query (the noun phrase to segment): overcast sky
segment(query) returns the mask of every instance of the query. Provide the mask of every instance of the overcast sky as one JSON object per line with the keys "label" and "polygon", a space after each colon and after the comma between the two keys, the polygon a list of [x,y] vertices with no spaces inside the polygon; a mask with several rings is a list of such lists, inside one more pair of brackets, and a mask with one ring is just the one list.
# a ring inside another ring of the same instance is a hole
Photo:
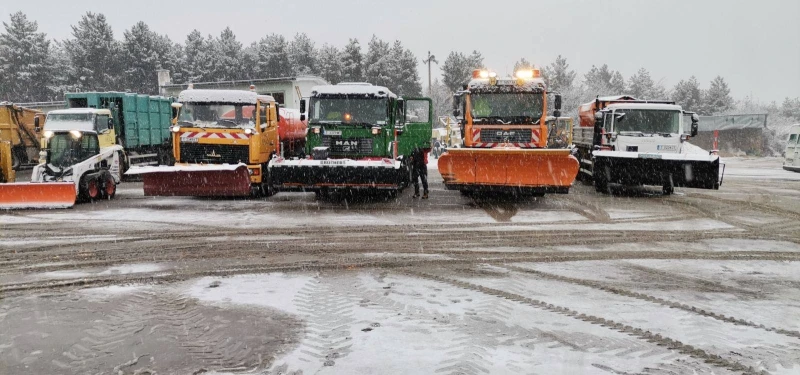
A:
{"label": "overcast sky", "polygon": [[[352,37],[358,38],[364,48],[373,34],[387,41],[399,39],[421,59],[430,51],[442,62],[450,51],[468,52],[477,49],[484,55],[486,65],[503,74],[522,56],[539,65],[548,65],[560,53],[581,76],[593,65],[607,64],[628,78],[642,67],[649,70],[653,78],[669,87],[695,74],[704,89],[717,74],[725,77],[736,99],[750,95],[765,102],[800,96],[800,0],[654,0],[545,0],[479,0],[413,0],[393,1],[371,0],[239,1],[235,0],[147,1],[26,0],[1,2],[0,11],[3,21],[8,22],[8,14],[21,10],[53,39],[71,38],[71,28],[87,10],[106,14],[118,38],[137,21],[144,21],[154,30],[182,43],[193,28],[215,36],[228,25],[246,46],[268,33],[279,33],[289,37],[303,31],[320,46],[325,42],[342,47]],[[427,71],[420,62],[420,76],[427,86]]]}

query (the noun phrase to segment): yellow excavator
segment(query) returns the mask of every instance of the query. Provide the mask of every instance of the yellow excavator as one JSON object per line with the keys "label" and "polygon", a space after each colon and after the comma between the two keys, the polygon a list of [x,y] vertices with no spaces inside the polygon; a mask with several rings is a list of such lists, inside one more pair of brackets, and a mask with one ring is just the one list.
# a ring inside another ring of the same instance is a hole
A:
{"label": "yellow excavator", "polygon": [[15,172],[13,168],[11,145],[10,141],[0,141],[0,183],[7,183],[15,181]]}

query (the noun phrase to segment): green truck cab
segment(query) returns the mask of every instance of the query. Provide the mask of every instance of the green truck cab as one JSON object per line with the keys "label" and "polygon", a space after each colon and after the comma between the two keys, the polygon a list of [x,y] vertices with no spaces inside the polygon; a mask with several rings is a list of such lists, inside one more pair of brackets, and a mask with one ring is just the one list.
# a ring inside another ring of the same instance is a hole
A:
{"label": "green truck cab", "polygon": [[400,98],[387,88],[366,83],[339,83],[341,84],[314,87],[307,107],[304,99],[301,103],[301,112],[308,117],[305,157],[292,159],[277,157],[270,162],[270,176],[273,187],[280,191],[312,191],[324,194],[332,190],[387,190],[394,192],[401,190],[410,183],[409,157],[416,148],[428,153],[432,131],[432,101],[427,98]]}

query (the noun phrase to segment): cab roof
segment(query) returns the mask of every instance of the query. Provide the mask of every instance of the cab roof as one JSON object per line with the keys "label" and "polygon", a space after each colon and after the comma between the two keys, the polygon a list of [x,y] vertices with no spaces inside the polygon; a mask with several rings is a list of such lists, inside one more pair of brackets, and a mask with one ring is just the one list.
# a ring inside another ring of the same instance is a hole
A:
{"label": "cab roof", "polygon": [[398,97],[387,88],[382,86],[375,86],[369,83],[363,83],[357,82],[355,83],[340,83],[336,85],[332,85],[314,86],[312,89],[312,96],[337,95],[357,96],[362,95],[366,97],[371,97],[382,98],[389,97],[394,98]]}
{"label": "cab roof", "polygon": [[178,102],[185,103],[218,103],[241,104],[256,104],[257,100],[269,102],[274,102],[275,100],[271,95],[260,95],[253,91],[241,90],[223,90],[201,89],[191,89],[180,92],[178,98]]}
{"label": "cab roof", "polygon": [[615,103],[608,105],[605,109],[611,110],[614,109],[639,109],[662,110],[671,110],[680,111],[682,110],[681,106],[673,104],[653,103],[638,103],[634,102],[630,103],[626,103]]}
{"label": "cab roof", "polygon": [[71,108],[69,109],[63,109],[50,111],[48,114],[88,114],[111,115],[111,111],[108,109],[86,108]]}

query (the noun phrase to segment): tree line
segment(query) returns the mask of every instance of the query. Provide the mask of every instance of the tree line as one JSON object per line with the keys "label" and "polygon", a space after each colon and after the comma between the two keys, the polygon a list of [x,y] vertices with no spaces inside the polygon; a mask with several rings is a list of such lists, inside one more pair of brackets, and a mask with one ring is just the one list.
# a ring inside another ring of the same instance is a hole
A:
{"label": "tree line", "polygon": [[[160,68],[170,70],[174,83],[208,82],[310,75],[317,75],[332,83],[362,81],[384,86],[401,95],[414,96],[423,94],[416,56],[399,41],[387,42],[374,35],[364,48],[357,39],[349,39],[342,48],[327,43],[319,47],[303,32],[290,39],[274,32],[245,47],[228,27],[217,36],[205,35],[194,29],[181,44],[154,31],[144,22],[137,23],[123,33],[121,40],[117,39],[103,14],[88,12],[72,27],[71,37],[61,41],[48,39],[45,33],[38,31],[38,24],[20,11],[11,15],[0,37],[0,100],[22,102],[60,100],[65,92],[114,90],[151,94],[158,93],[156,73]],[[669,89],[643,68],[628,78],[605,65],[595,66],[581,76],[571,68],[565,57],[559,56],[541,69],[550,90],[564,94],[564,114],[576,117],[578,106],[600,95],[628,94],[641,99],[672,99],[687,110],[706,115],[761,109],[790,121],[800,121],[800,98],[788,98],[782,103],[759,104],[752,98],[736,101],[732,99],[728,85],[722,76],[715,77],[704,89],[695,77],[682,80]],[[468,80],[473,69],[484,68],[483,56],[478,50],[467,53],[452,51],[441,65],[442,74],[425,93],[434,99],[437,115],[449,114],[452,94]],[[523,58],[514,65],[514,70],[531,67],[531,62]]]}
{"label": "tree line", "polygon": [[327,44],[318,47],[305,33],[298,33],[290,40],[279,34],[270,34],[245,47],[228,27],[217,36],[205,36],[197,30],[192,31],[183,43],[177,43],[154,31],[144,22],[137,23],[123,33],[121,41],[116,39],[110,25],[103,14],[87,12],[72,29],[71,38],[61,41],[49,40],[44,32],[38,32],[38,24],[20,11],[11,15],[9,22],[3,22],[4,32],[0,33],[0,89],[0,99],[19,102],[60,100],[65,92],[82,91],[127,91],[148,94],[158,93],[157,70],[170,70],[173,83],[212,82],[307,75],[317,75],[334,84],[343,81],[369,82],[389,87],[395,93],[411,96],[422,95],[416,56],[399,41],[390,43],[373,36],[364,49],[357,39],[352,39],[342,48]]}

